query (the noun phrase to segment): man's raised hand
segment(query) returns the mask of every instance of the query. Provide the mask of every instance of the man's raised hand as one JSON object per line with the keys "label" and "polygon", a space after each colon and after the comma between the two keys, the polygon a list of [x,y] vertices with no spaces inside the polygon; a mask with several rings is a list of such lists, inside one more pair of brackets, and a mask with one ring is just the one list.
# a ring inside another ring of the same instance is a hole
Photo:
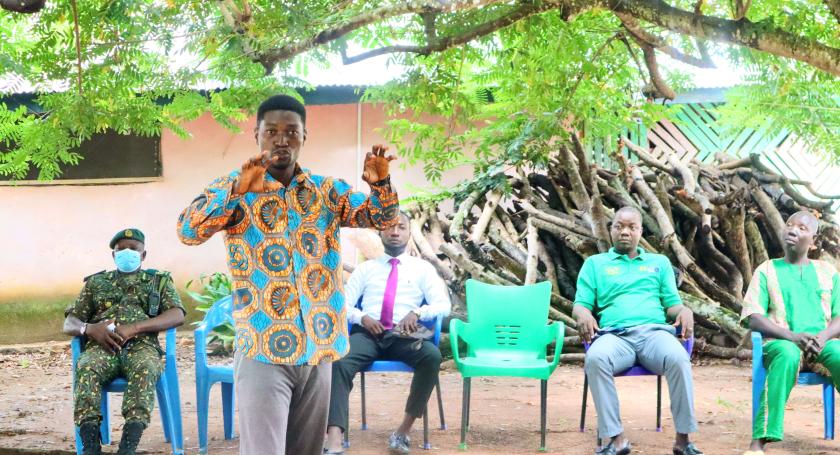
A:
{"label": "man's raised hand", "polygon": [[389,147],[379,144],[373,146],[372,151],[367,153],[365,159],[362,179],[369,184],[378,182],[389,176],[389,163],[397,158],[392,155],[384,155]]}
{"label": "man's raised hand", "polygon": [[266,192],[265,172],[271,160],[269,151],[264,151],[259,155],[251,158],[243,164],[239,175],[234,185],[233,193],[237,195],[241,195],[250,192]]}

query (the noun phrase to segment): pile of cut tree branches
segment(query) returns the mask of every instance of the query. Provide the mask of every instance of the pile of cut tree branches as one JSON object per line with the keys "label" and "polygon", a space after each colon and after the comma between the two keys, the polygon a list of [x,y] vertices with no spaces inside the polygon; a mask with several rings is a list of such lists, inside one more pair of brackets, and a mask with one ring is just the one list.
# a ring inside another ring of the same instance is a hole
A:
{"label": "pile of cut tree branches", "polygon": [[[782,257],[784,219],[798,210],[810,210],[820,218],[820,231],[813,255],[840,264],[840,225],[831,217],[832,207],[840,196],[818,194],[807,182],[788,179],[770,170],[756,155],[738,160],[719,153],[712,164],[680,160],[667,150],[654,153],[622,138],[612,156],[617,169],[607,169],[591,163],[577,136],[572,134],[567,142],[558,145],[547,169],[509,172],[500,186],[472,188],[459,196],[454,214],[443,216],[434,202],[417,202],[408,205],[414,247],[421,256],[432,263],[458,299],[464,300],[464,283],[469,277],[490,283],[513,285],[549,280],[553,285],[549,318],[565,322],[568,327],[564,352],[580,352],[580,343],[571,314],[578,272],[586,258],[610,248],[609,223],[618,207],[632,206],[642,211],[644,232],[640,245],[648,251],[666,254],[680,273],[680,292],[684,302],[695,312],[699,350],[709,355],[728,358],[749,356],[743,345],[747,329],[738,322],[742,299],[756,267],[769,258]],[[632,164],[626,155],[635,156]],[[518,302],[510,302],[513,311]]]}

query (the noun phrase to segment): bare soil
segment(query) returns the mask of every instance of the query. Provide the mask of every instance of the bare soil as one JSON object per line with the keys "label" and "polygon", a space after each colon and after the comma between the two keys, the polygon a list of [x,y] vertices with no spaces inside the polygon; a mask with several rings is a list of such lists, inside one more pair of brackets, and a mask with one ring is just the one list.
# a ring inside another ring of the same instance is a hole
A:
{"label": "bare soil", "polygon": [[[74,453],[69,342],[51,342],[38,344],[0,347],[0,453]],[[539,381],[513,378],[483,378],[474,380],[468,454],[537,454],[539,446]],[[702,362],[694,366],[695,403],[700,429],[693,439],[708,455],[739,454],[746,449],[750,436],[750,370],[748,364],[737,366],[724,362]],[[582,434],[579,430],[583,373],[580,365],[562,365],[549,381],[548,435],[547,444],[549,454],[590,455],[594,452],[596,416],[591,401],[587,413],[587,428]],[[384,442],[401,417],[410,382],[410,374],[367,374],[368,431],[360,431],[360,397],[358,386],[351,395],[351,446],[347,454],[365,455],[386,453]],[[617,378],[624,424],[636,454],[670,454],[673,436],[667,389],[663,391],[663,433],[655,432],[656,381],[654,377]],[[770,454],[806,455],[840,453],[840,441],[823,441],[821,390],[814,387],[796,387],[791,395],[786,416],[786,441],[771,446]],[[430,401],[431,454],[457,454],[459,449],[462,382],[456,371],[443,371],[441,375],[447,430],[439,429],[436,400]],[[179,368],[186,453],[198,453],[191,336],[179,339]],[[220,394],[217,386],[211,397],[209,454],[238,454],[238,441],[223,439]],[[169,446],[164,442],[158,414],[155,410],[155,416],[141,443],[142,453],[169,453]],[[412,435],[417,454],[422,454],[422,422],[417,422]],[[113,439],[118,441],[123,419],[115,414]],[[118,414],[120,397],[112,400],[112,409]],[[116,452],[116,445],[104,448],[107,453]]]}

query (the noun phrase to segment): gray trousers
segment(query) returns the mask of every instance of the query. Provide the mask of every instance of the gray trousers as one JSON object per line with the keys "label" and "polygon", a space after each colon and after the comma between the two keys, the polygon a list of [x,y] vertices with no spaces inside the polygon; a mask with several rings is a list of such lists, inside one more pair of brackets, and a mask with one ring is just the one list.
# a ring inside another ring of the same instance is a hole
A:
{"label": "gray trousers", "polygon": [[240,436],[240,455],[322,455],[329,404],[332,363],[326,363],[316,366],[273,365],[253,360],[237,354],[234,361],[235,391],[238,408]]}
{"label": "gray trousers", "polygon": [[613,375],[628,370],[637,362],[652,372],[666,377],[670,396],[670,406],[677,433],[687,434],[697,431],[693,400],[693,386],[690,359],[684,348],[675,336],[675,330],[671,325],[647,324],[624,329],[613,333],[606,333],[597,337],[585,355],[585,371],[598,416],[598,434],[600,438],[611,438],[623,432],[620,416],[619,402]]}

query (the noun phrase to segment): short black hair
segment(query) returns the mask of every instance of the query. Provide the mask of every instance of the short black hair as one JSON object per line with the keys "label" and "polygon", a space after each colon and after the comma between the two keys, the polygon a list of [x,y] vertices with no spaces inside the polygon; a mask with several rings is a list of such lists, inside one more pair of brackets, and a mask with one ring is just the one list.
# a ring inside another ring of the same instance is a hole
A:
{"label": "short black hair", "polygon": [[303,104],[297,99],[288,95],[275,95],[262,102],[259,107],[257,113],[257,122],[258,126],[263,119],[266,112],[278,110],[285,111],[291,111],[297,113],[301,118],[304,127],[306,123],[306,110]]}

